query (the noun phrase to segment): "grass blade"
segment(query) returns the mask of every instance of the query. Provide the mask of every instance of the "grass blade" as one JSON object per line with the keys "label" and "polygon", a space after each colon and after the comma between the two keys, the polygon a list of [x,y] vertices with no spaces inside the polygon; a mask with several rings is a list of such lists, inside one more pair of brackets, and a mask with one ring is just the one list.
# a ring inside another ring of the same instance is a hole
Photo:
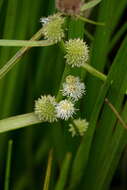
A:
{"label": "grass blade", "polygon": [[[27,51],[31,48],[29,47],[23,47],[25,48],[21,48],[8,62],[0,69],[0,79],[1,79],[14,67],[12,66],[16,66],[15,65],[22,57],[26,52]],[[42,28],[30,39],[33,40],[38,40],[42,35]]]}
{"label": "grass blade", "polygon": [[49,46],[54,44],[46,40],[38,41],[34,41],[20,40],[7,40],[1,39],[0,42],[0,46],[10,46],[14,47],[12,46],[21,47],[19,46],[23,47],[21,46],[28,47],[37,47],[42,46],[40,47],[45,46]]}
{"label": "grass blade", "polygon": [[93,0],[89,2],[84,4],[81,8],[81,10],[82,12],[95,6],[99,4],[102,0]]}
{"label": "grass blade", "polygon": [[11,165],[12,155],[12,151],[13,141],[11,140],[9,140],[8,144],[8,148],[7,159],[6,166],[5,177],[4,190],[9,190],[10,188],[9,189],[10,181],[10,177]]}
{"label": "grass blade", "polygon": [[53,154],[53,150],[51,150],[49,154],[48,162],[46,174],[44,184],[43,190],[49,190],[50,182],[51,172],[52,166]]}
{"label": "grass blade", "polygon": [[27,114],[20,115],[18,116],[10,117],[6,119],[0,120],[0,133],[6,132],[8,131],[15,130],[20,128],[25,127],[36,124],[43,122],[39,120],[34,113],[29,113]]}
{"label": "grass blade", "polygon": [[58,181],[56,185],[55,190],[64,190],[67,180],[69,170],[71,159],[71,155],[72,154],[68,153],[67,154],[62,167],[60,176],[59,177]]}
{"label": "grass blade", "polygon": [[[110,140],[111,142],[113,129],[116,121],[116,118],[114,114],[107,105],[105,105],[103,110],[101,116],[99,124],[100,127],[97,128],[95,137],[94,142],[92,146],[91,152],[88,164],[89,165],[86,171],[88,176],[90,175],[92,179],[88,179],[88,177],[86,177],[85,182],[85,188],[92,189],[90,190],[96,189],[94,185],[96,180],[96,176],[98,176],[100,172],[99,172],[101,168],[100,165],[103,159],[104,161],[108,150],[110,143],[109,145]],[[127,73],[124,71],[127,71],[127,65],[125,61],[127,58],[127,45],[126,47],[127,41],[127,37],[126,37],[115,59],[111,69],[110,74],[111,79],[113,82],[110,91],[107,96],[107,97],[119,112],[119,110],[123,101],[125,90],[126,92],[126,77]],[[94,159],[92,159],[93,157],[94,155]],[[104,141],[103,142],[103,143],[100,142]],[[96,188],[97,190],[97,185]]]}

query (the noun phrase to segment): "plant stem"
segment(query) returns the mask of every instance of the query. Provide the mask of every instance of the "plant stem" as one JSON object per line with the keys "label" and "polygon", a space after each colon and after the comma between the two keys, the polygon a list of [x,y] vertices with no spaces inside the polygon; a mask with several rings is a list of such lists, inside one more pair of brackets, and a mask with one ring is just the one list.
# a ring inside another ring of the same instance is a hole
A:
{"label": "plant stem", "polygon": [[118,120],[125,129],[127,129],[127,125],[122,118],[119,113],[116,109],[110,102],[106,97],[105,100],[105,101],[110,108],[113,112],[117,118]]}
{"label": "plant stem", "polygon": [[42,122],[44,121],[40,121],[36,116],[34,113],[34,112],[26,114],[25,114],[12,117],[7,118],[2,120],[0,120],[0,133],[6,132],[9,131],[14,130],[25,127],[35,124],[37,124]]}
{"label": "plant stem", "polygon": [[68,177],[69,169],[70,169],[71,157],[72,157],[71,153],[68,152],[63,163],[63,164],[59,178],[56,185],[55,190],[64,190]]}
{"label": "plant stem", "polygon": [[91,74],[94,76],[95,76],[103,81],[105,81],[107,78],[108,77],[104,74],[100,72],[94,68],[90,65],[88,64],[84,64],[82,67],[86,70]]}
{"label": "plant stem", "polygon": [[6,166],[5,177],[4,190],[9,190],[10,175],[11,161],[12,153],[12,149],[13,141],[11,140],[9,140],[8,145],[8,150],[7,157]]}
{"label": "plant stem", "polygon": [[48,161],[48,163],[46,173],[44,184],[43,190],[49,190],[50,183],[51,173],[52,166],[53,156],[53,150],[51,150],[49,154]]}
{"label": "plant stem", "polygon": [[25,40],[9,40],[1,39],[0,42],[0,46],[10,46],[23,47],[21,46],[28,47],[32,47],[45,46],[49,46],[55,44],[53,43],[52,43],[46,40],[37,41]]}
{"label": "plant stem", "polygon": [[101,2],[101,0],[93,0],[89,2],[84,4],[81,8],[80,11],[81,9],[81,13],[82,12],[95,6]]}
{"label": "plant stem", "polygon": [[[22,57],[26,52],[27,51],[32,47],[24,47],[22,48],[8,61],[0,70],[0,79],[2,79],[8,72],[9,71],[10,71],[13,67]],[[41,28],[31,39],[31,41],[37,40],[41,38],[43,30],[42,29],[44,28]]]}
{"label": "plant stem", "polygon": [[77,18],[81,20],[90,24],[102,26],[105,26],[105,23],[99,22],[94,21],[84,17],[80,15],[76,15]]}

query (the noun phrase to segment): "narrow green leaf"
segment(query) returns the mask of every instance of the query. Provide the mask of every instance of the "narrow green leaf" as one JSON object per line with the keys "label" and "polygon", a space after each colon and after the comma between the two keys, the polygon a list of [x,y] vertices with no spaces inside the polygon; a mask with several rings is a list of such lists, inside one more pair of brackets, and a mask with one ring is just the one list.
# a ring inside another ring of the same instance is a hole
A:
{"label": "narrow green leaf", "polygon": [[9,189],[10,181],[10,175],[11,167],[12,153],[12,149],[13,141],[11,140],[9,140],[8,144],[8,148],[7,159],[6,164],[5,179],[4,186],[4,190],[9,190],[10,188]]}
{"label": "narrow green leaf", "polygon": [[64,159],[63,164],[59,178],[55,188],[55,190],[64,190],[68,177],[68,175],[71,159],[71,154],[69,153],[67,153],[65,160]]}
{"label": "narrow green leaf", "polygon": [[50,183],[51,171],[52,167],[53,155],[53,150],[51,150],[49,154],[48,162],[47,167],[46,175],[45,178],[43,190],[49,190]]}
{"label": "narrow green leaf", "polygon": [[[107,105],[104,105],[104,106],[100,119],[99,125],[96,131],[95,139],[91,149],[91,153],[89,158],[88,167],[86,171],[87,175],[85,179],[85,188],[88,189],[86,188],[93,190],[95,189],[97,190],[98,186],[96,184],[96,188],[95,188],[94,184],[96,183],[96,177],[100,175],[100,171],[101,167],[100,168],[100,163],[105,160],[109,147],[112,136],[113,130],[116,120],[116,118],[114,114]],[[119,111],[123,101],[126,88],[127,74],[127,65],[125,61],[126,59],[127,61],[127,45],[126,47],[127,41],[127,36],[124,40],[122,45],[115,59],[110,71],[110,75],[111,79],[113,82],[109,92],[108,91],[107,97],[111,103],[115,106],[115,108]],[[90,174],[91,178],[89,179],[88,177]],[[94,155],[94,159],[92,159],[93,157]]]}
{"label": "narrow green leaf", "polygon": [[90,24],[102,26],[105,26],[105,23],[99,22],[94,21],[79,15],[76,15],[76,16],[78,19]]}
{"label": "narrow green leaf", "polygon": [[[97,26],[95,34],[94,39],[92,46],[90,62],[90,65],[101,72],[103,72],[105,67],[105,64],[108,63],[108,50],[110,43],[111,29],[110,31],[111,26],[112,16],[111,18],[113,12],[112,1],[110,0],[105,0],[101,2],[101,6],[99,8],[99,14],[98,19],[97,21],[106,23],[104,27]],[[97,98],[99,93],[99,89],[100,89],[102,84],[100,83],[98,79],[93,78],[89,75],[87,75],[86,82],[87,90],[87,94],[84,100],[84,107],[83,111],[85,112],[85,117],[90,118],[93,108],[95,105],[95,101]],[[86,109],[87,111],[87,112],[85,111]]]}
{"label": "narrow green leaf", "polygon": [[20,47],[20,46],[29,47],[39,47],[40,45],[40,47],[53,45],[55,43],[52,43],[46,40],[38,41],[34,41],[30,40],[32,41],[22,40],[7,40],[1,39],[0,42],[0,46],[13,46],[11,47],[15,46]]}
{"label": "narrow green leaf", "polygon": [[90,65],[89,64],[85,64],[81,67],[83,68],[87,71],[92,75],[98,78],[103,81],[105,81],[107,78],[108,77],[104,74],[100,72],[95,69]]}
{"label": "narrow green leaf", "polygon": [[89,2],[84,4],[81,8],[81,10],[82,12],[86,10],[94,7],[99,4],[102,0],[93,0]]}
{"label": "narrow green leaf", "polygon": [[[75,157],[73,165],[71,174],[71,178],[69,190],[73,190],[78,185],[80,181],[82,176],[83,176],[84,172],[88,159],[89,154],[92,141],[92,139],[95,129],[97,120],[99,116],[100,111],[104,101],[106,95],[109,88],[111,84],[110,77],[103,85],[100,91],[100,93],[96,102],[96,103],[95,107],[91,116],[90,123],[88,130],[83,138],[83,139],[79,147]],[[77,174],[78,172],[78,176]]]}
{"label": "narrow green leaf", "polygon": [[127,23],[124,23],[120,29],[118,31],[113,37],[110,44],[109,51],[109,53],[117,42],[127,30]]}
{"label": "narrow green leaf", "polygon": [[[99,171],[99,175],[97,176],[96,183],[94,184],[96,188],[94,189],[101,190],[106,189],[107,185],[109,184],[111,180],[117,165],[120,158],[121,154],[124,149],[126,144],[127,144],[127,129],[126,129],[119,123],[118,123],[115,129],[115,131],[113,135],[109,146],[108,151],[105,157],[105,159]],[[123,114],[123,118],[127,123],[127,103],[124,108]]]}
{"label": "narrow green leaf", "polygon": [[[25,53],[27,51],[31,48],[29,47],[23,47],[25,48],[21,48],[8,62],[0,69],[0,79],[4,77],[8,72],[9,71],[13,68],[13,67],[22,57]],[[42,29],[41,29],[30,39],[33,40],[38,40],[42,35]]]}
{"label": "narrow green leaf", "polygon": [[14,130],[25,127],[36,124],[43,122],[39,120],[34,113],[27,113],[29,114],[25,114],[17,116],[11,117],[1,120],[0,121],[0,133],[6,132],[9,131]]}

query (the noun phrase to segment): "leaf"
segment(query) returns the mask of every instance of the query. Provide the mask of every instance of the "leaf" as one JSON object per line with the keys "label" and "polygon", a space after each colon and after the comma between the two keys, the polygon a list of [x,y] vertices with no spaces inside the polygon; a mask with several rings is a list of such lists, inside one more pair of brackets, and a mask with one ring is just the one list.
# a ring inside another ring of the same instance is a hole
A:
{"label": "leaf", "polygon": [[86,10],[94,7],[99,4],[102,0],[93,0],[89,2],[84,4],[81,8],[81,10],[82,12]]}

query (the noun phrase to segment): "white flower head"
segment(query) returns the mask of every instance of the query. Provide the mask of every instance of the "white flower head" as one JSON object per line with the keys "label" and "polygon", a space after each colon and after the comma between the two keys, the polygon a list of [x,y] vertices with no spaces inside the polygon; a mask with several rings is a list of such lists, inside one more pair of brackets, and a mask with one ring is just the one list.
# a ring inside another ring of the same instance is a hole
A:
{"label": "white flower head", "polygon": [[71,100],[76,101],[80,99],[83,95],[84,93],[85,95],[85,87],[84,83],[80,82],[80,81],[79,77],[75,77],[71,75],[70,75],[66,77],[66,81],[67,82],[63,83],[63,88],[62,92],[63,96],[68,96],[66,97],[73,99]]}
{"label": "white flower head", "polygon": [[87,42],[85,42],[82,40],[78,38],[79,39],[71,39],[65,43],[66,54],[65,57],[67,64],[71,65],[73,67],[80,67],[84,65],[88,60],[89,56],[89,49],[86,43]]}
{"label": "white flower head", "polygon": [[61,41],[61,40],[64,36],[63,23],[64,25],[65,18],[61,16],[59,15],[61,14],[55,14],[51,16],[50,16],[47,18],[41,18],[40,21],[42,23],[43,27],[44,38],[47,40],[49,40],[51,42],[56,43],[60,41]]}
{"label": "white flower head", "polygon": [[70,101],[65,99],[65,100],[60,101],[57,105],[56,107],[57,113],[57,117],[62,119],[67,120],[71,117],[72,117],[75,112],[74,104]]}
{"label": "white flower head", "polygon": [[70,133],[71,131],[72,137],[73,137],[77,135],[83,136],[87,130],[89,125],[89,121],[88,123],[86,119],[79,119],[81,118],[73,120],[73,124],[69,124],[69,128],[70,126],[69,131]]}
{"label": "white flower head", "polygon": [[40,99],[39,97],[39,99],[35,101],[35,113],[38,117],[40,120],[48,122],[52,122],[57,121],[56,112],[56,103],[55,98],[49,95],[46,96],[45,94],[43,97],[42,95]]}

